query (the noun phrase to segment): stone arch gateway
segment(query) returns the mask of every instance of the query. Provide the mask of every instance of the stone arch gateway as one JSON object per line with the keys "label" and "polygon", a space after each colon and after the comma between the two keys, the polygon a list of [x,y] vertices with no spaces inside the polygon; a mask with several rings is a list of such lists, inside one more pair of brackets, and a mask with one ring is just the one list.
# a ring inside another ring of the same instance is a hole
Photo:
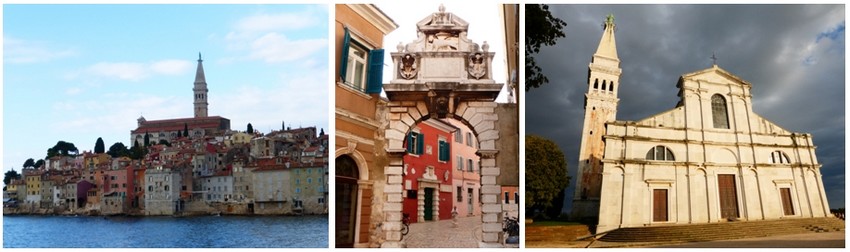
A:
{"label": "stone arch gateway", "polygon": [[504,85],[493,81],[491,63],[495,53],[490,51],[488,43],[478,44],[466,38],[469,23],[442,8],[417,23],[418,38],[410,43],[397,45],[397,52],[391,52],[393,79],[382,86],[387,94],[386,126],[385,133],[388,164],[385,168],[386,185],[384,189],[383,220],[383,231],[386,239],[381,247],[403,247],[401,232],[403,185],[403,158],[406,153],[404,143],[406,135],[416,124],[429,118],[453,118],[466,124],[477,135],[479,148],[481,182],[482,236],[479,244],[483,247],[501,247],[502,227],[501,220],[502,206],[499,202],[500,186],[496,177],[501,173],[496,157],[500,154],[497,142],[500,136],[499,120],[507,120],[498,116],[496,98]]}

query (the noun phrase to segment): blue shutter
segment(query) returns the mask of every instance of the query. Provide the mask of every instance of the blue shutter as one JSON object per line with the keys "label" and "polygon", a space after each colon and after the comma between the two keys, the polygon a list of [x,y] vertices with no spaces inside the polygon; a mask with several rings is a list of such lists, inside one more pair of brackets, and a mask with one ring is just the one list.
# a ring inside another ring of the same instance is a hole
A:
{"label": "blue shutter", "polygon": [[342,46],[342,50],[340,59],[339,80],[343,82],[345,82],[345,78],[346,74],[348,57],[350,44],[350,34],[347,27],[345,27],[344,30],[344,37]]}
{"label": "blue shutter", "polygon": [[423,148],[425,140],[424,137],[425,135],[420,133],[420,134],[417,135],[417,145],[416,154],[422,155],[423,151],[424,148]]}
{"label": "blue shutter", "polygon": [[369,65],[367,81],[366,93],[372,94],[375,93],[381,93],[382,87],[383,59],[384,61],[384,49],[376,49],[370,51],[368,61]]}

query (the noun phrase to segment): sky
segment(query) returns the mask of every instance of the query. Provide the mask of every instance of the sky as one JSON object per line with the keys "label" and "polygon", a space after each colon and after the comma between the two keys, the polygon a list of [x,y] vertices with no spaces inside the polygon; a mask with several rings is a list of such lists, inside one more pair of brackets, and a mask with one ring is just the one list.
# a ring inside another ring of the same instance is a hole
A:
{"label": "sky", "polygon": [[718,66],[752,83],[753,111],[787,130],[812,134],[827,196],[831,208],[844,208],[845,201],[845,5],[549,5],[552,14],[566,22],[565,37],[558,40],[556,45],[542,48],[535,58],[550,82],[526,93],[526,133],[539,135],[555,141],[566,156],[571,180],[564,211],[569,211],[575,184],[578,150],[584,112],[583,96],[587,89],[586,77],[590,61],[600,41],[604,17],[610,13],[615,15],[617,49],[622,70],[617,120],[636,121],[673,108],[678,100],[676,82],[681,75],[712,67],[712,54],[716,55]]}
{"label": "sky", "polygon": [[[485,41],[490,45],[490,50],[495,52],[493,62],[493,78],[496,82],[505,84],[502,91],[497,98],[497,102],[507,102],[506,63],[503,25],[501,21],[499,4],[483,4],[475,1],[461,2],[456,1],[443,3],[446,12],[450,12],[469,23],[467,38],[476,43],[481,44]],[[397,51],[396,46],[401,42],[405,44],[412,42],[417,39],[416,29],[416,23],[438,11],[441,2],[431,1],[411,1],[405,2],[398,1],[375,4],[378,8],[391,18],[399,27],[384,37],[385,58],[384,83],[388,83],[392,78],[392,59],[390,53]]]}
{"label": "sky", "polygon": [[107,148],[117,142],[130,144],[130,131],[136,128],[140,115],[149,120],[193,117],[193,86],[199,51],[202,55],[208,90],[209,114],[231,119],[231,129],[245,131],[248,123],[261,132],[281,129],[282,122],[292,128],[314,126],[328,131],[328,35],[329,5],[3,5],[3,172],[13,169],[19,171],[26,158],[43,159],[47,150],[61,140],[74,143],[80,151],[92,151],[98,137],[102,137]]}

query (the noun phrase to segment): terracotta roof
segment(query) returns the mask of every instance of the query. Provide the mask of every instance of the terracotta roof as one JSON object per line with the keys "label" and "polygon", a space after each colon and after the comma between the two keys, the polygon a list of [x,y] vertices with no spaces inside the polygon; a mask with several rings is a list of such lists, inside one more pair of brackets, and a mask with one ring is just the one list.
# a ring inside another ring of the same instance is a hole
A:
{"label": "terracotta roof", "polygon": [[163,131],[174,131],[183,130],[187,125],[189,129],[200,128],[207,129],[211,128],[220,130],[221,122],[229,119],[218,116],[209,116],[211,117],[193,118],[182,118],[159,120],[152,120],[143,122],[137,129],[131,131],[132,134],[136,134],[151,133]]}

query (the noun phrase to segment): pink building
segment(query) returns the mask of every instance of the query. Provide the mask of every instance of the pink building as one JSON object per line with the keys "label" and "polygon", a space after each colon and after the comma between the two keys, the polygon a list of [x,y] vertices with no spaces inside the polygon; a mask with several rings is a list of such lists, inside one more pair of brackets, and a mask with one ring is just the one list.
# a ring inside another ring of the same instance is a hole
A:
{"label": "pink building", "polygon": [[416,125],[408,134],[405,144],[407,152],[403,159],[404,163],[403,180],[404,196],[402,212],[409,215],[411,222],[431,221],[451,218],[451,212],[454,201],[452,197],[452,166],[451,149],[452,135],[457,128],[441,120],[431,119]]}
{"label": "pink building", "polygon": [[452,184],[453,185],[452,198],[457,209],[459,217],[472,216],[477,216],[481,214],[479,193],[480,187],[480,171],[479,158],[476,154],[477,150],[477,139],[472,131],[462,123],[449,118],[448,122],[459,129],[454,132],[453,141],[451,141],[451,150],[454,163],[453,167]]}

